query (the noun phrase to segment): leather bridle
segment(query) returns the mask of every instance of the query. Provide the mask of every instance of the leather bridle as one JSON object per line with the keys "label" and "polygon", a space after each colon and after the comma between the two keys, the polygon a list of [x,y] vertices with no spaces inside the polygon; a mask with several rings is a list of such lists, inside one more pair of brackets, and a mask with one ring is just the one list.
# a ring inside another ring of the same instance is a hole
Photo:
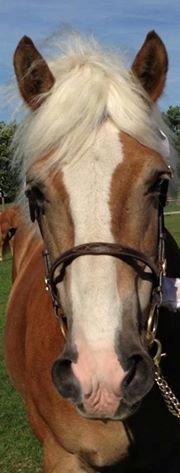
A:
{"label": "leather bridle", "polygon": [[[76,259],[85,255],[105,255],[113,257],[123,261],[131,266],[140,274],[141,278],[152,282],[152,294],[153,294],[150,313],[147,330],[147,339],[150,344],[154,342],[156,333],[159,308],[162,302],[162,279],[166,271],[165,244],[164,211],[164,207],[166,203],[166,199],[168,186],[168,181],[164,181],[158,204],[158,252],[157,265],[153,262],[151,258],[133,248],[120,245],[115,243],[99,242],[86,243],[72,248],[64,252],[51,264],[50,254],[46,248],[43,252],[45,266],[45,280],[46,288],[50,293],[55,313],[60,322],[61,329],[65,337],[67,329],[67,321],[61,303],[59,293],[56,286],[63,281],[67,267]],[[33,223],[36,219],[43,239],[44,240],[42,224],[43,207],[38,205],[31,197],[30,193],[27,189],[26,194],[29,200],[30,215]],[[148,266],[150,273],[145,270]]]}
{"label": "leather bridle", "polygon": [[[114,257],[124,261],[132,266],[134,266],[141,271],[142,278],[146,278],[151,279],[155,286],[159,285],[158,284],[158,274],[157,269],[154,263],[146,256],[142,253],[131,248],[121,246],[120,244],[100,242],[95,242],[91,243],[76,246],[65,252],[57,258],[50,269],[49,276],[49,283],[55,299],[57,294],[56,288],[58,283],[59,283],[64,279],[66,268],[69,265],[76,259],[82,256],[87,255],[106,255]],[[139,262],[149,267],[152,273],[146,273],[142,272],[142,268],[138,264]],[[60,274],[55,275],[58,268]]]}

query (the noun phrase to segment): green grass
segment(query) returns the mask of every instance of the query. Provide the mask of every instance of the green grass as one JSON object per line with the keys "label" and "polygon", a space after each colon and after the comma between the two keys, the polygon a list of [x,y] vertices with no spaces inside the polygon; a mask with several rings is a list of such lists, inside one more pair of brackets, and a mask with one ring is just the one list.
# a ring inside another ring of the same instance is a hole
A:
{"label": "green grass", "polygon": [[[180,214],[175,214],[177,215],[171,215],[165,216],[165,223],[167,227],[174,237],[180,247]],[[168,202],[166,206],[165,211],[166,212],[180,211],[180,200],[171,202],[173,201]]]}
{"label": "green grass", "polygon": [[[0,418],[0,473],[37,473],[41,471],[40,465],[41,463],[41,448],[39,444],[32,434],[29,428],[23,404],[19,396],[12,386],[6,373],[5,366],[3,359],[3,334],[5,319],[5,311],[7,299],[11,284],[11,262],[10,255],[8,253],[5,260],[0,266],[0,356],[0,386],[0,403],[1,407]],[[180,246],[180,215],[166,217],[166,224]]]}
{"label": "green grass", "polygon": [[167,227],[171,233],[174,237],[180,247],[180,213],[179,215],[167,216],[166,215],[165,222],[165,223]]}
{"label": "green grass", "polygon": [[0,416],[0,473],[39,473],[41,470],[40,466],[41,460],[41,448],[38,442],[31,433],[26,417],[24,407],[19,395],[12,386],[6,373],[4,360],[3,359],[3,337],[6,303],[11,284],[11,262],[10,255],[7,254],[5,261],[0,264],[0,348],[0,403],[1,407]]}
{"label": "green grass", "polygon": [[171,201],[167,202],[167,204],[165,210],[165,211],[169,212],[174,211],[180,211],[180,200],[176,201],[171,202],[173,201]]}

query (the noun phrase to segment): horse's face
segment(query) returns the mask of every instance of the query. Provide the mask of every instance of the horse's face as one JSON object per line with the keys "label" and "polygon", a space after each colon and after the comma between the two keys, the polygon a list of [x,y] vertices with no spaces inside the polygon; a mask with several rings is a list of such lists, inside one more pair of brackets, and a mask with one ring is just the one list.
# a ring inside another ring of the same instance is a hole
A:
{"label": "horse's face", "polygon": [[[148,353],[145,334],[152,287],[148,277],[149,268],[144,266],[138,267],[105,255],[85,255],[76,259],[66,269],[64,280],[57,286],[68,324],[68,338],[63,354],[53,367],[53,379],[61,394],[75,403],[81,413],[91,418],[124,418],[133,413],[139,402],[151,388],[153,383],[153,364]],[[158,198],[161,180],[168,178],[168,169],[162,156],[156,152],[142,145],[133,138],[120,131],[107,119],[99,128],[93,144],[76,163],[63,165],[61,172],[53,172],[41,182],[36,179],[38,167],[42,165],[42,160],[32,166],[28,175],[28,185],[33,191],[33,197],[38,205],[43,206],[44,213],[41,219],[44,239],[53,261],[63,252],[74,246],[91,242],[114,242],[139,250],[156,262],[157,258],[158,230]],[[150,95],[155,99],[160,93],[160,80],[163,84],[164,62],[161,76],[158,69],[159,78]],[[157,37],[153,36],[153,48],[161,51],[161,59],[167,60],[164,48]],[[144,55],[144,48],[148,50],[148,60],[150,52],[147,46],[152,41],[151,36],[144,45],[140,54]],[[137,73],[139,61],[142,68],[139,54],[133,66]]]}
{"label": "horse's face", "polygon": [[[145,333],[152,285],[142,272],[128,264],[109,256],[86,256],[78,257],[67,269],[65,277],[58,287],[68,323],[68,339],[64,355],[55,363],[54,374],[55,381],[61,393],[74,401],[80,406],[80,410],[88,415],[99,417],[118,417],[131,412],[137,403],[151,388],[153,381],[153,369],[152,362],[147,352]],[[44,214],[42,220],[44,237],[53,261],[65,250],[86,242],[114,242],[139,250],[156,261],[157,255],[158,225],[158,197],[160,180],[167,178],[168,170],[162,157],[153,151],[143,146],[127,135],[119,133],[108,121],[100,129],[93,150],[88,151],[87,155],[74,166],[64,167],[61,174],[52,175],[44,181],[42,187],[34,188],[37,198],[43,200]],[[31,187],[35,186],[37,166],[33,166],[29,175]]]}

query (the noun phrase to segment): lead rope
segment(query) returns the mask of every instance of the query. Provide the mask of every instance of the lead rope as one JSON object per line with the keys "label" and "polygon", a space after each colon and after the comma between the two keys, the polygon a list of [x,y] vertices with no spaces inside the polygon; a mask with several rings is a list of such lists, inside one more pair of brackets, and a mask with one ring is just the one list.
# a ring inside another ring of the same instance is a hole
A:
{"label": "lead rope", "polygon": [[179,401],[168,384],[161,372],[160,367],[155,365],[155,381],[158,386],[163,397],[166,405],[168,409],[171,414],[179,419],[180,419],[180,403]]}
{"label": "lead rope", "polygon": [[158,308],[157,304],[151,313],[148,323],[148,331],[147,329],[149,347],[155,343],[157,346],[157,350],[156,354],[153,359],[155,368],[155,372],[154,377],[156,383],[163,397],[165,403],[170,413],[177,418],[180,419],[180,403],[178,399],[167,382],[164,376],[161,371],[160,365],[161,359],[166,354],[162,352],[162,347],[161,342],[157,339],[155,337],[157,327],[159,306]]}

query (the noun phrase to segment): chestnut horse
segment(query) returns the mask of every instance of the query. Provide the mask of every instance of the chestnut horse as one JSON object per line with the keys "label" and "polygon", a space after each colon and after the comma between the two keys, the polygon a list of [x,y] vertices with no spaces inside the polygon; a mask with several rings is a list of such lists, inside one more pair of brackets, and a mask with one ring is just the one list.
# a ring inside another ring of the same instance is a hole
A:
{"label": "chestnut horse", "polygon": [[3,261],[3,253],[9,245],[10,247],[11,252],[13,255],[13,246],[12,239],[16,229],[18,220],[18,213],[19,215],[18,207],[14,205],[15,206],[8,207],[2,212],[0,214],[0,262]]}
{"label": "chestnut horse", "polygon": [[[26,179],[31,218],[38,221],[29,225],[29,233],[15,234],[15,241],[24,248],[23,264],[17,265],[17,274],[9,300],[6,331],[6,361],[8,370],[15,386],[24,398],[32,430],[43,444],[44,458],[43,473],[118,472],[159,472],[162,467],[164,473],[177,472],[180,467],[179,441],[180,433],[178,422],[168,411],[158,389],[154,387],[154,364],[149,352],[146,332],[153,288],[157,282],[159,227],[159,204],[170,176],[159,126],[159,117],[154,104],[163,91],[168,67],[167,53],[163,43],[155,32],[149,32],[129,71],[125,69],[120,59],[105,53],[93,42],[82,39],[76,34],[70,34],[60,45],[63,52],[48,65],[29,38],[25,37],[19,43],[14,56],[14,65],[20,92],[29,109],[29,113],[15,134],[15,159],[23,163],[23,180]],[[176,375],[176,362],[179,351],[178,336],[168,312],[163,312],[163,328],[159,328],[168,355],[164,368],[177,393],[179,386]],[[66,320],[66,338],[53,309],[51,295],[58,313],[62,310]],[[47,248],[46,259],[49,292],[45,291],[42,248]],[[170,340],[164,336],[167,321]]]}

